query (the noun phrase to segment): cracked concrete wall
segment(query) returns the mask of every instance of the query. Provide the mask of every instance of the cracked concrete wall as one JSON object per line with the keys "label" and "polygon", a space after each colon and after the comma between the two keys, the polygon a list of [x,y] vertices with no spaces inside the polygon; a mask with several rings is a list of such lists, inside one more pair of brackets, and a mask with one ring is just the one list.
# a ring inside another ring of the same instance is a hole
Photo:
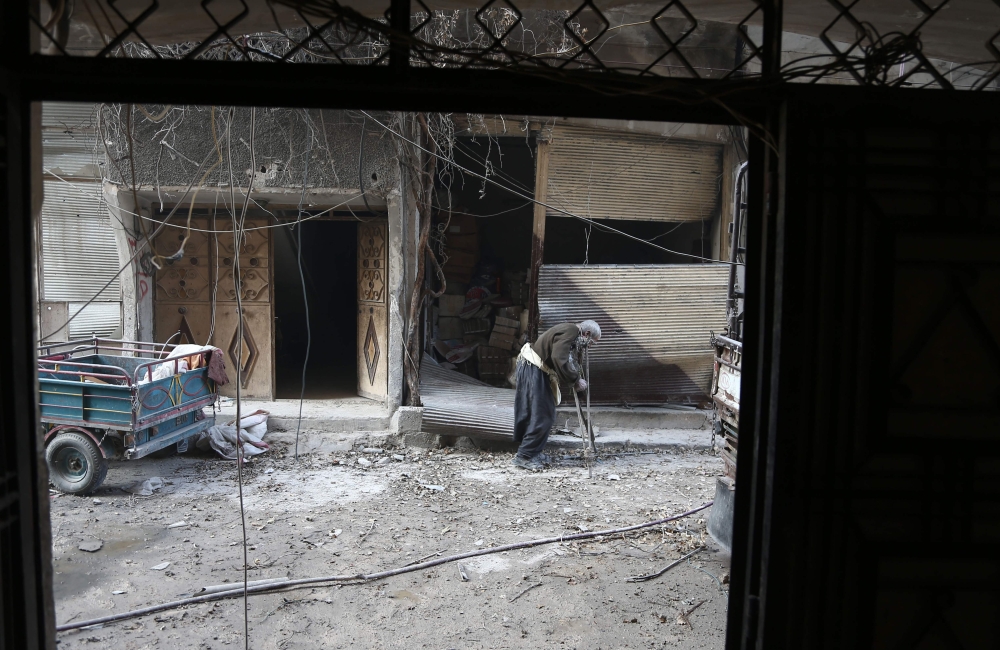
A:
{"label": "cracked concrete wall", "polygon": [[[366,190],[383,205],[390,194],[399,188],[399,168],[393,135],[355,111],[271,108],[256,108],[253,132],[255,171],[251,174],[251,108],[235,108],[230,125],[229,110],[204,106],[175,106],[160,121],[154,122],[134,108],[132,112],[136,182],[141,189],[174,186],[186,187],[193,180],[198,184],[203,174],[195,174],[201,162],[210,156],[209,166],[218,158],[213,152],[218,141],[224,162],[211,171],[203,187],[227,187],[231,184],[227,150],[231,145],[233,164],[233,184],[244,189],[250,180],[257,191],[275,188],[311,188],[357,192],[362,182]],[[107,175],[115,182],[130,184],[129,152],[125,131],[127,106],[105,104],[103,112],[104,133],[113,162],[108,166]],[[392,117],[384,112],[372,116],[387,125]],[[161,109],[151,106],[144,109],[152,115]]]}

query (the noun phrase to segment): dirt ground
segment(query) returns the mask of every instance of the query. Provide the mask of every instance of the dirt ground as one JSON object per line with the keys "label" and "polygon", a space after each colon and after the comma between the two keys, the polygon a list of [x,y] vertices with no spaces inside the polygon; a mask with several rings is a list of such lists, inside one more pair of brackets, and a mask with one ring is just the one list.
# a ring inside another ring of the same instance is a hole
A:
{"label": "dirt ground", "polygon": [[[542,537],[630,525],[682,512],[712,499],[721,461],[710,453],[641,453],[600,459],[591,477],[575,454],[560,455],[551,469],[535,474],[510,467],[511,454],[484,452],[471,447],[433,451],[415,448],[365,452],[345,435],[294,460],[286,433],[243,472],[250,580],[289,576],[293,578],[372,572],[413,563],[438,552],[444,555]],[[659,528],[590,541],[557,544],[490,555],[364,584],[328,586],[251,597],[249,603],[251,649],[374,647],[438,648],[723,648],[730,560],[704,531],[708,510]],[[235,464],[196,452],[170,458],[113,463],[102,488],[88,498],[51,494],[56,613],[60,624],[134,609],[190,595],[206,586],[242,581],[241,529]],[[60,634],[60,649],[111,647],[130,649],[243,647],[242,600],[231,599]],[[698,546],[703,550],[655,580],[629,584],[626,577],[651,574]],[[127,487],[157,475],[166,485],[147,498],[127,493]],[[100,540],[101,549],[89,553],[78,547]]]}

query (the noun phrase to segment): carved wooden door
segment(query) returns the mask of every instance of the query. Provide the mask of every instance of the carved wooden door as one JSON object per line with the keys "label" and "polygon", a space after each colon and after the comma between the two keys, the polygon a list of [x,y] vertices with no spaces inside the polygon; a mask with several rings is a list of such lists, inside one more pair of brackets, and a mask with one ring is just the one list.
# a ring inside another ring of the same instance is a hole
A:
{"label": "carved wooden door", "polygon": [[[230,383],[220,389],[223,394],[235,397],[238,368],[241,379],[243,398],[271,399],[273,392],[273,323],[271,287],[270,239],[266,221],[247,220],[246,237],[240,248],[240,291],[243,309],[243,340],[239,340],[236,296],[234,239],[230,219],[193,219],[193,229],[182,259],[167,265],[155,273],[154,316],[154,340],[164,342],[179,331],[181,335],[173,339],[173,343],[209,344],[224,350]],[[173,255],[184,235],[183,229],[168,227],[156,239],[157,251],[162,255]]]}
{"label": "carved wooden door", "polygon": [[358,394],[371,399],[386,400],[388,391],[388,379],[387,254],[387,224],[383,222],[359,223],[358,235]]}
{"label": "carved wooden door", "polygon": [[[162,262],[160,270],[153,267],[154,341],[163,343],[169,340],[175,344],[206,344],[211,328],[211,314],[210,303],[213,280],[211,235],[205,232],[209,227],[209,219],[198,218],[191,221],[192,230],[186,244],[184,256],[179,260]],[[175,254],[185,239],[185,229],[168,225],[156,238],[154,243],[157,254],[167,257]],[[171,223],[180,224],[182,220],[176,219]]]}

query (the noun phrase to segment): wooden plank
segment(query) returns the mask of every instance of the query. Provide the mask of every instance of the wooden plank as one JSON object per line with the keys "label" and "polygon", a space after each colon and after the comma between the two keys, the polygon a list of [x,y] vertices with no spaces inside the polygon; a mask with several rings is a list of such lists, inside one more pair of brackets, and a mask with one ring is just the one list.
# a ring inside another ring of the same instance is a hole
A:
{"label": "wooden plank", "polygon": [[535,196],[536,202],[534,206],[531,255],[531,265],[529,293],[529,321],[528,336],[530,341],[535,341],[538,334],[539,313],[538,302],[538,279],[543,261],[546,221],[546,209],[540,203],[546,202],[548,179],[549,142],[539,139],[536,146],[536,163]]}

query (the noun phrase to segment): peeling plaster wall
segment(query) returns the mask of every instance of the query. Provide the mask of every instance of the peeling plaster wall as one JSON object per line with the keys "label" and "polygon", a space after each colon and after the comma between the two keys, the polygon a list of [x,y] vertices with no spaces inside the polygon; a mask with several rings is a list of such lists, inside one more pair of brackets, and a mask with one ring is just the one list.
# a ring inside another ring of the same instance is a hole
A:
{"label": "peeling plaster wall", "polygon": [[[209,165],[218,158],[213,152],[217,139],[225,161],[213,170],[204,183],[206,187],[228,187],[230,183],[227,149],[231,144],[234,185],[245,188],[251,177],[255,191],[273,188],[302,189],[304,179],[307,187],[357,192],[359,187],[359,161],[365,189],[384,206],[387,196],[399,187],[399,169],[393,137],[381,127],[354,111],[270,108],[256,108],[253,138],[256,170],[251,176],[251,108],[236,108],[233,115],[231,137],[227,138],[228,109],[217,109],[214,114],[215,132],[213,137],[213,110],[206,106],[178,106],[170,109],[160,121],[154,122],[134,108],[132,115],[135,142],[133,154],[137,184],[143,189],[171,186],[187,187],[192,181],[200,182],[202,174],[196,174],[199,164],[211,154]],[[117,164],[109,165],[110,180],[131,184],[128,144],[124,136],[126,105],[105,105],[103,114],[109,149]],[[387,125],[391,116],[381,113],[372,115]],[[144,110],[157,117],[161,107],[147,106]],[[364,133],[363,157],[361,147],[363,129]],[[289,196],[293,205],[298,196]]]}

